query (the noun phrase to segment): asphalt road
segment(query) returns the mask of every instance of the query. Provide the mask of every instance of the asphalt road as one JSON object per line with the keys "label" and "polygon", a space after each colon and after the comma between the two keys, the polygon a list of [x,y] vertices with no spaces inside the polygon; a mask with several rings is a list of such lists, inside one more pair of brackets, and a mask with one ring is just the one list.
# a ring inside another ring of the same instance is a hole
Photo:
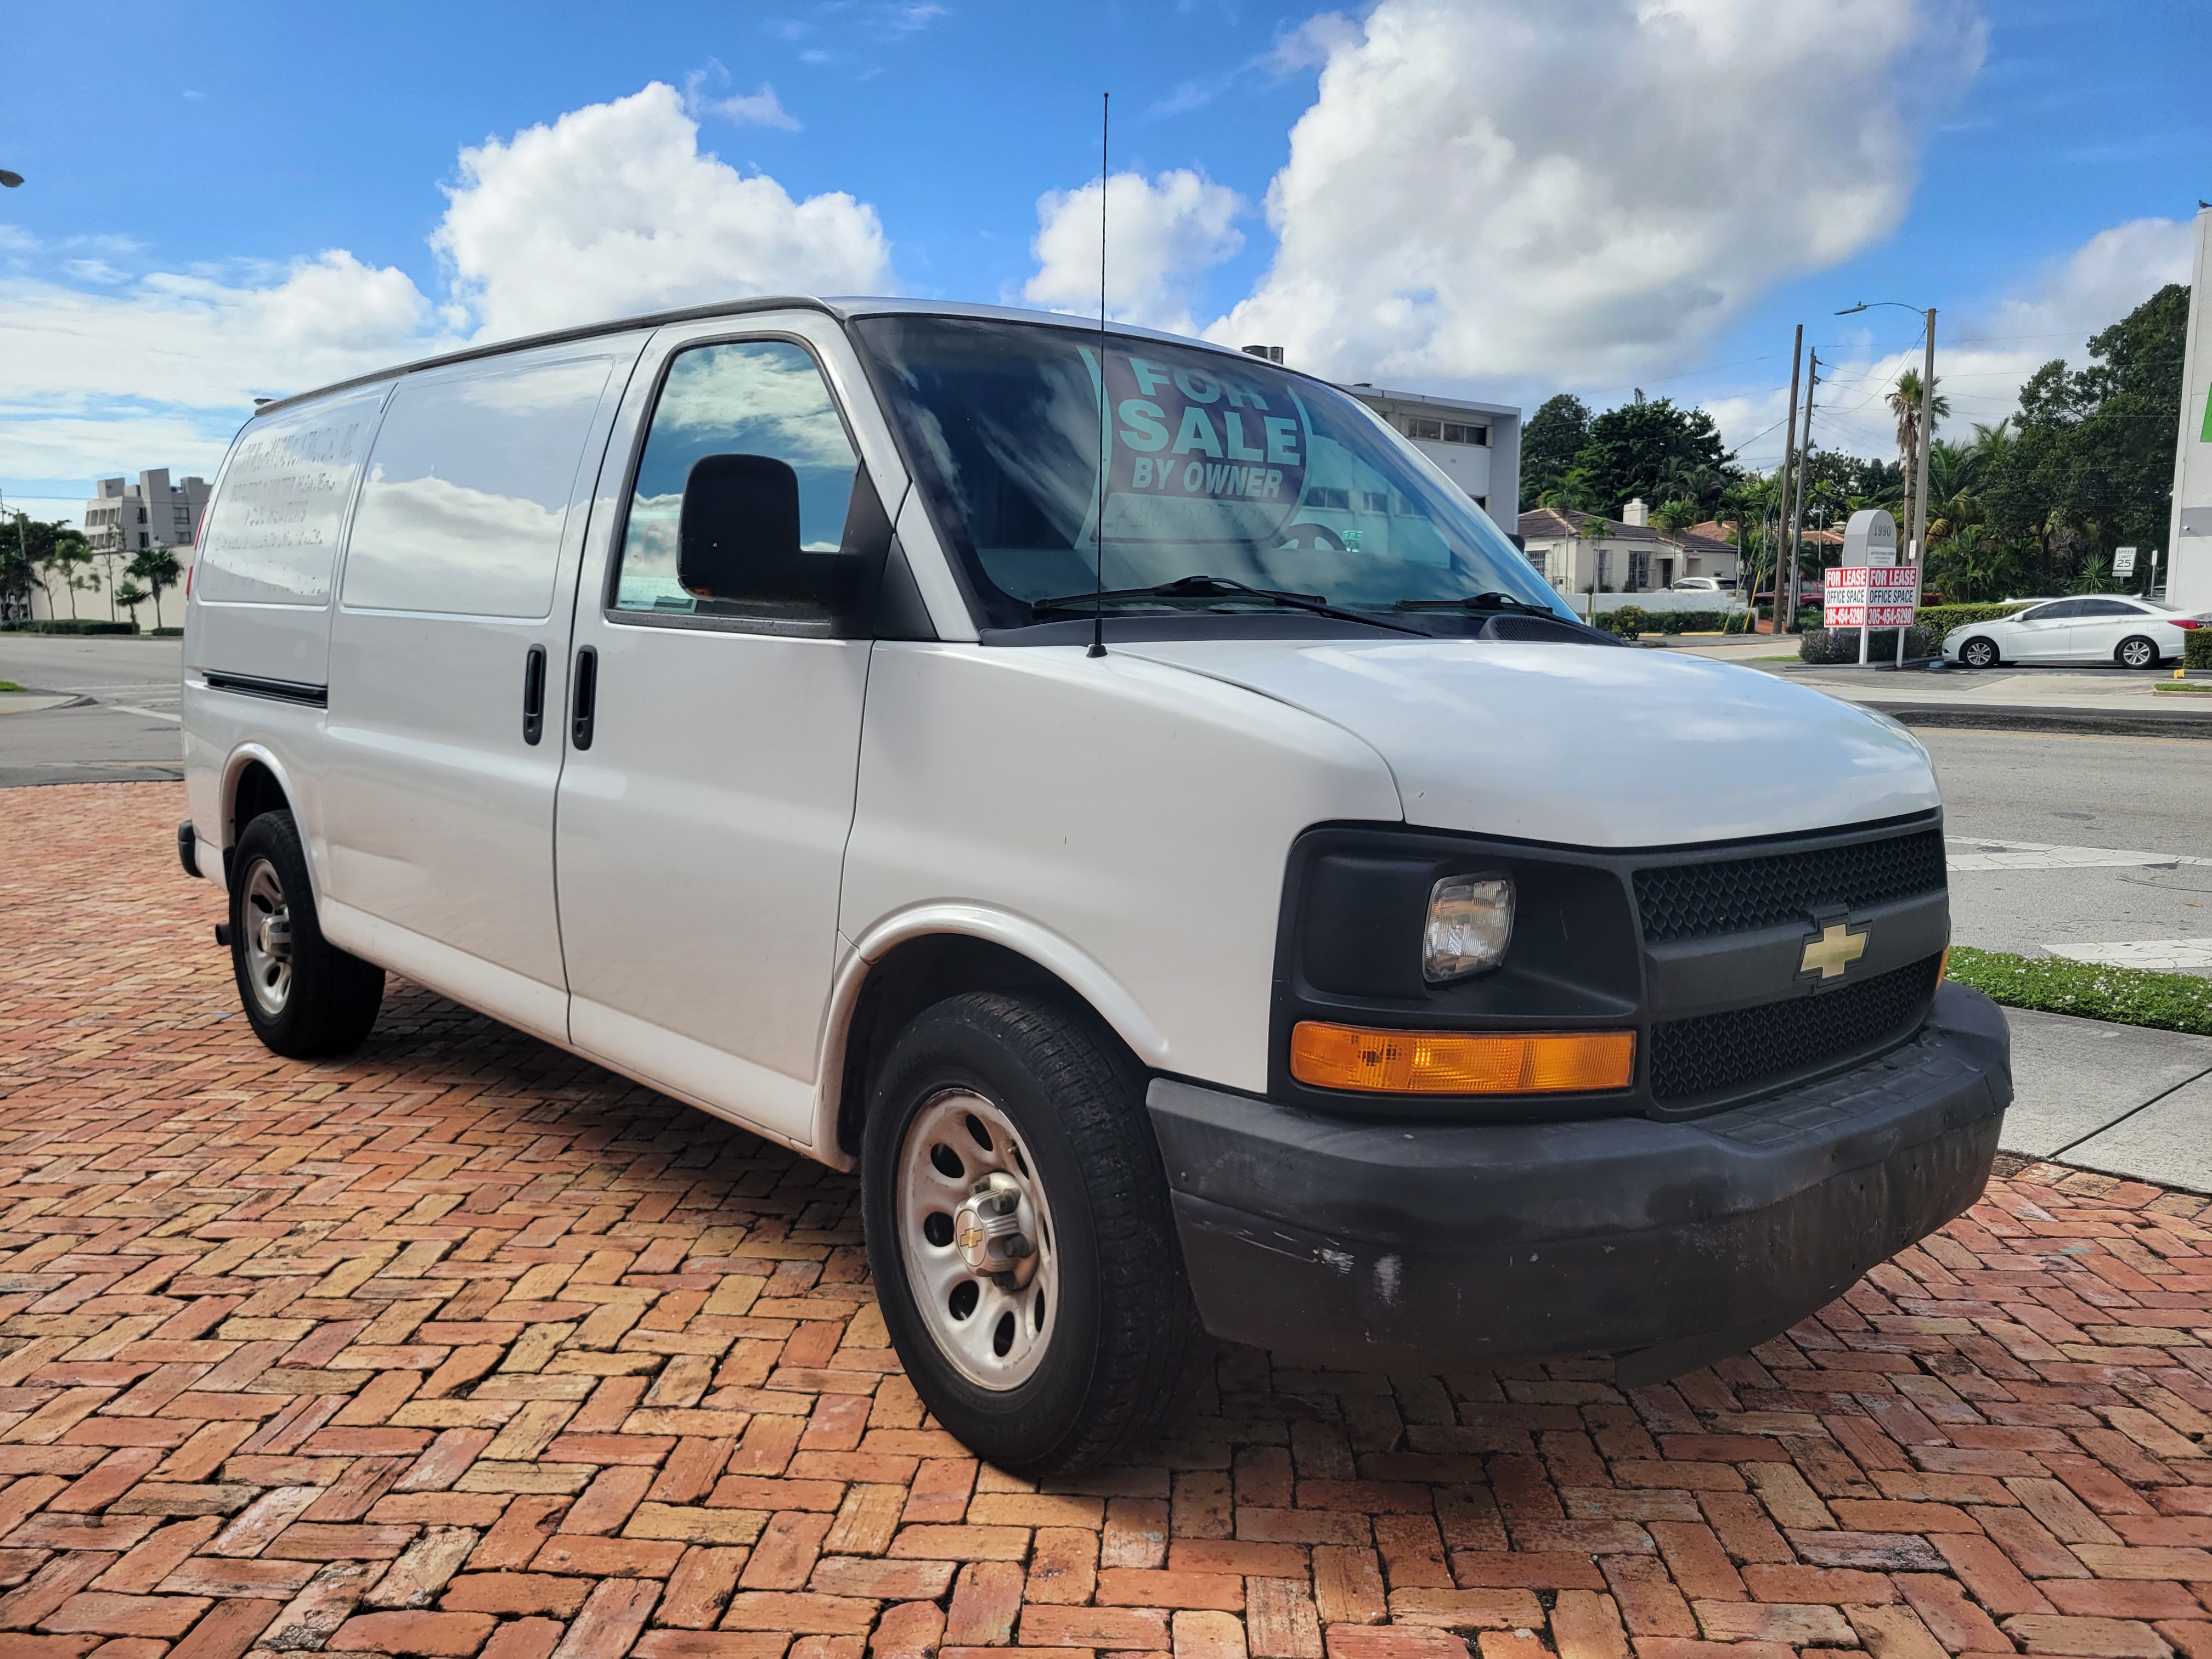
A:
{"label": "asphalt road", "polygon": [[1949,847],[1954,940],[1961,944],[2036,955],[2080,955],[2126,965],[2212,973],[2212,742],[1924,729],[1916,732],[1935,759],[1944,796]]}
{"label": "asphalt road", "polygon": [[178,714],[181,641],[174,638],[52,636],[0,633],[0,678],[40,695],[0,694],[0,787],[49,783],[173,780],[182,777]]}

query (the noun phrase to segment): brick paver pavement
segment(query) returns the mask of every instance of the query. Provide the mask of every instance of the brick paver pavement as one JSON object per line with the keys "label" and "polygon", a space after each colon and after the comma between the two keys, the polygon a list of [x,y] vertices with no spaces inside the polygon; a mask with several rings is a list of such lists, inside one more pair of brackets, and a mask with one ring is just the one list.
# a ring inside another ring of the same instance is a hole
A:
{"label": "brick paver pavement", "polygon": [[1042,1491],[979,1465],[927,1419],[890,1352],[867,1285],[852,1182],[404,985],[357,1057],[312,1066],[270,1057],[249,1036],[210,930],[215,895],[179,877],[167,849],[181,792],[132,784],[0,793],[0,1654],[230,1659],[252,1649],[572,1659],[623,1653],[763,1659],[978,1658],[989,1649],[1235,1659],[1781,1659],[1790,1648],[1861,1649],[1876,1659],[2023,1652],[2094,1659],[2212,1659],[2212,1234],[2195,1223],[2204,1200],[2049,1168],[2030,1170],[1786,1337],[1667,1387],[1620,1390],[1601,1363],[1398,1379],[1285,1369],[1235,1349],[1153,1459]]}

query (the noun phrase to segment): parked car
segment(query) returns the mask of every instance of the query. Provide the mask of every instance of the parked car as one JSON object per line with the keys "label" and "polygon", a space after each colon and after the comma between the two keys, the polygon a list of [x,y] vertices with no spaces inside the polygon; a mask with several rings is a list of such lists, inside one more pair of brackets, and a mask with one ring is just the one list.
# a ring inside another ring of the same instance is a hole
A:
{"label": "parked car", "polygon": [[1668,591],[1680,592],[1717,592],[1724,591],[1731,585],[1725,585],[1717,578],[1707,576],[1686,576],[1672,582]]}
{"label": "parked car", "polygon": [[1032,1475],[1126,1455],[1173,1418],[1211,1334],[1328,1367],[1419,1373],[1598,1350],[1629,1387],[1737,1352],[1803,1318],[1981,1193],[2010,1095],[2005,1022],[1983,996],[1942,979],[1949,929],[1940,795],[1925,751],[1894,721],[1747,668],[1626,648],[1582,624],[1451,479],[1346,392],[1235,351],[1073,319],[919,302],[766,299],[663,314],[460,353],[263,405],[238,435],[215,484],[186,616],[181,707],[191,817],[177,833],[184,867],[227,889],[227,940],[246,1019],[277,1054],[341,1055],[370,1030],[390,970],[836,1168],[858,1170],[874,1291],[902,1362],[933,1418],[994,1464]]}
{"label": "parked car", "polygon": [[1973,668],[1987,668],[2005,662],[2035,663],[2113,664],[2133,669],[2151,669],[2180,656],[2188,632],[2209,624],[2207,617],[2183,612],[2161,601],[2117,596],[2076,596],[2037,604],[2002,618],[1965,625],[1947,634],[1942,648],[1945,660]]}

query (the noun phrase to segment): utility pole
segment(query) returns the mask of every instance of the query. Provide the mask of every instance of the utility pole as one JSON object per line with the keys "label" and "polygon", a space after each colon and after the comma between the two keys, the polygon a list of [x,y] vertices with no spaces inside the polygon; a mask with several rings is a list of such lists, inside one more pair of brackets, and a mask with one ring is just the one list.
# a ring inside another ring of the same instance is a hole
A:
{"label": "utility pole", "polygon": [[1787,536],[1790,551],[1789,616],[1793,632],[1797,611],[1800,581],[1799,568],[1802,530],[1809,474],[1810,432],[1818,375],[1817,349],[1808,354],[1802,439],[1799,446],[1796,483]]}
{"label": "utility pole", "polygon": [[1936,307],[1926,310],[1923,364],[1922,381],[1917,489],[1913,520],[1911,563],[1924,567],[1925,542],[1929,478],[1929,454],[1932,445],[1932,390],[1934,379]]}
{"label": "utility pole", "polygon": [[[1785,631],[1784,619],[1784,585],[1780,549],[1781,533],[1786,527],[1792,468],[1802,351],[1802,324],[1797,325],[1793,345],[1792,368],[1788,410],[1784,426],[1785,442],[1778,498],[1772,631],[1777,635]],[[1753,602],[1755,623],[1756,585],[1754,580]]]}

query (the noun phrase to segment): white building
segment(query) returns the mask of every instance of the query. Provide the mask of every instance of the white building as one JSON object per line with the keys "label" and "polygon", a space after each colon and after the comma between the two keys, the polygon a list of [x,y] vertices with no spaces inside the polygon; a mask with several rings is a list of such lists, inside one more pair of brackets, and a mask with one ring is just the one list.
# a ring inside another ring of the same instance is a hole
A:
{"label": "white building", "polygon": [[[210,492],[207,480],[193,475],[173,484],[168,468],[142,471],[135,483],[120,477],[99,480],[97,495],[86,501],[82,528],[94,556],[90,566],[77,573],[74,593],[62,589],[58,577],[33,586],[33,617],[137,620],[143,628],[182,623],[183,584]],[[174,587],[163,591],[158,607],[150,600],[133,609],[113,604],[112,594],[139,583],[129,574],[128,565],[142,552],[158,547],[170,549],[180,569]]]}
{"label": "white building", "polygon": [[1517,489],[1521,455],[1521,411],[1516,407],[1381,389],[1362,382],[1344,388],[1373,409],[1444,471],[1499,526],[1511,532],[1519,516]]}
{"label": "white building", "polygon": [[1518,526],[1529,562],[1556,591],[1565,594],[1659,592],[1685,576],[1712,577],[1733,589],[1739,568],[1736,546],[1705,526],[1674,532],[1650,524],[1647,505],[1639,498],[1626,504],[1621,521],[1564,509],[1538,508],[1519,515]]}

